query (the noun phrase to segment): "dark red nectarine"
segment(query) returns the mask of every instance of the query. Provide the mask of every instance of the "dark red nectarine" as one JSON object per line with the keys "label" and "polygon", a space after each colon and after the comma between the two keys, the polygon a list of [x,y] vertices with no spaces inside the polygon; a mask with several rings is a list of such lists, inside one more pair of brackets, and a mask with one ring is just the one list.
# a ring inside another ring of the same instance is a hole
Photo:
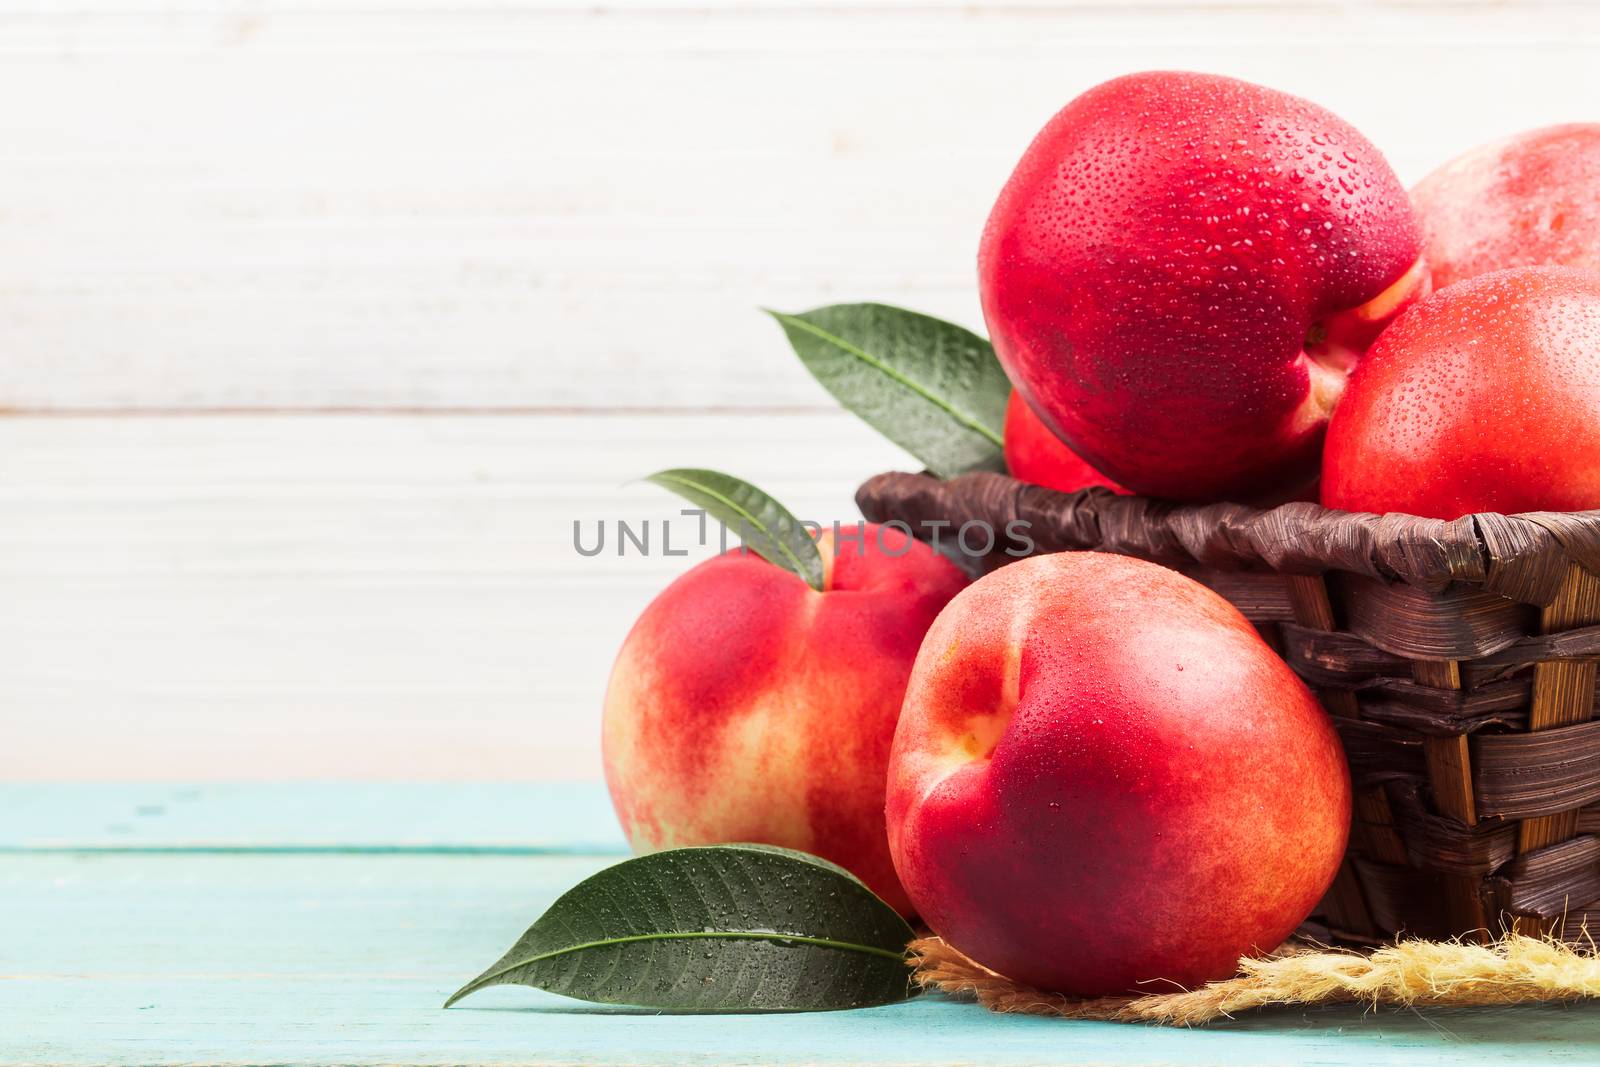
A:
{"label": "dark red nectarine", "polygon": [[1254,84],[1200,73],[1152,72],[1117,78],[1080,95],[1049,121],[1026,152],[993,207],[978,254],[981,298],[992,341],[1011,378],[1045,422],[1095,468],[1134,492],[1177,499],[1281,499],[1314,479],[1326,422],[1353,364],[1386,322],[1427,285],[1418,231],[1405,190],[1377,150],[1350,125],[1310,102]]}

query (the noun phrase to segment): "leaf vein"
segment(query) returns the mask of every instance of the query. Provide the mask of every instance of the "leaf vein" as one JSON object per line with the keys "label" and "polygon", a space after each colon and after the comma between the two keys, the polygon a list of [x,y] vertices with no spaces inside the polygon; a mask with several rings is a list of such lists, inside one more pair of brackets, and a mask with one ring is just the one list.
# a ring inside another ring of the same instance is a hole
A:
{"label": "leaf vein", "polygon": [[800,943],[829,949],[867,954],[902,961],[905,953],[862,944],[812,936],[760,931],[674,931],[618,937],[566,946],[529,957],[485,974],[471,989],[481,988],[514,971],[547,960],[578,952],[636,942],[705,939],[735,939]]}
{"label": "leaf vein", "polygon": [[949,414],[959,423],[977,433],[996,446],[1003,446],[1003,437],[977,417],[956,407],[947,400],[878,357],[834,334],[796,316],[774,312],[782,321],[834,346],[880,372]]}

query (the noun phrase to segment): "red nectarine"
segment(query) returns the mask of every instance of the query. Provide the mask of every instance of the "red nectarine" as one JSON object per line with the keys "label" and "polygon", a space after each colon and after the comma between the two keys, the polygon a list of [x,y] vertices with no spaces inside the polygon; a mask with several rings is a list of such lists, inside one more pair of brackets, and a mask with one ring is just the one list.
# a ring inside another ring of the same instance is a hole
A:
{"label": "red nectarine", "polygon": [[1249,83],[1197,73],[1153,72],[1118,78],[1081,94],[1050,120],[1026,152],[992,209],[978,256],[982,306],[998,356],[1036,411],[1085,461],[1135,493],[1190,500],[1282,498],[1314,479],[1325,423],[1351,367],[1382,325],[1426,286],[1418,232],[1405,190],[1377,150],[1349,124],[1305,100]]}
{"label": "red nectarine", "polygon": [[1477,275],[1514,266],[1559,265],[1600,270],[1600,123],[1562,125],[1532,130],[1479,147],[1433,171],[1411,193],[1424,231],[1426,256],[1437,289]]}
{"label": "red nectarine", "polygon": [[1120,493],[1128,492],[1099,472],[1074,452],[1043,423],[1017,391],[1013,390],[1006,408],[1003,434],[1005,462],[1010,473],[1018,479],[1063,492],[1071,492],[1094,486],[1106,487]]}
{"label": "red nectarine", "polygon": [[1481,275],[1439,291],[1409,310],[1382,335],[1354,374],[1330,426],[1325,450],[1322,499],[1326,506],[1355,511],[1404,513],[1447,519],[1481,511],[1509,513],[1600,508],[1600,274],[1559,267],[1523,267]]}
{"label": "red nectarine", "polygon": [[1350,817],[1350,784],[1339,741],[1317,700],[1234,607],[1202,585],[1158,565],[1099,553],[1062,553],[1012,563],[968,587],[940,614],[926,637],[910,680],[889,766],[888,829],[895,865],[919,915],[953,946],[1003,975],[1041,987],[1086,996],[1187,986],[1232,974],[1241,954],[1275,948],[1310,912],[1330,884],[1343,854]]}

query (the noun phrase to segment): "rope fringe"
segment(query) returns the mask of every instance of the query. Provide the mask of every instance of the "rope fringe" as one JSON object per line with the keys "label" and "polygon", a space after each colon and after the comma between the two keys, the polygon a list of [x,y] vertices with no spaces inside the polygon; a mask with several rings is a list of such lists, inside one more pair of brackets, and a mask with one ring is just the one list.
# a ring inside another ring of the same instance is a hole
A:
{"label": "rope fringe", "polygon": [[1269,957],[1241,959],[1239,975],[1189,991],[1133,996],[1082,999],[1041,991],[1012,981],[980,965],[934,936],[910,944],[914,980],[923,987],[972,998],[991,1011],[1078,1019],[1192,1026],[1267,1006],[1363,1002],[1373,1006],[1485,1006],[1600,997],[1600,962],[1591,943],[1582,951],[1556,940],[1509,934],[1491,944],[1408,940],[1362,953],[1291,942]]}

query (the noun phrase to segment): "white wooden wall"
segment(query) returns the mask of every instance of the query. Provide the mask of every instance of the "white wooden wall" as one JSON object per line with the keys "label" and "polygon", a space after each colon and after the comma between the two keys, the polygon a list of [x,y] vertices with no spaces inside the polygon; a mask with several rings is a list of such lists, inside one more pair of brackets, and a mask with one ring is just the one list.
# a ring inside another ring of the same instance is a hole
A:
{"label": "white wooden wall", "polygon": [[570,547],[572,520],[672,516],[675,500],[628,480],[666,465],[718,465],[764,484],[810,518],[850,517],[854,483],[905,458],[831,407],[757,309],[871,298],[906,304],[977,325],[972,252],[989,202],[1030,136],[1052,111],[1090,84],[1129,70],[1170,66],[1235,74],[1314,97],[1367,131],[1409,181],[1469,144],[1534,124],[1600,118],[1600,11],[1585,3],[1452,0],[1342,3],[880,0],[477,0],[103,0],[89,5],[0,0],[0,726],[0,778],[591,777],[598,774],[597,715],[608,664],[631,619],[683,561],[578,557]]}

